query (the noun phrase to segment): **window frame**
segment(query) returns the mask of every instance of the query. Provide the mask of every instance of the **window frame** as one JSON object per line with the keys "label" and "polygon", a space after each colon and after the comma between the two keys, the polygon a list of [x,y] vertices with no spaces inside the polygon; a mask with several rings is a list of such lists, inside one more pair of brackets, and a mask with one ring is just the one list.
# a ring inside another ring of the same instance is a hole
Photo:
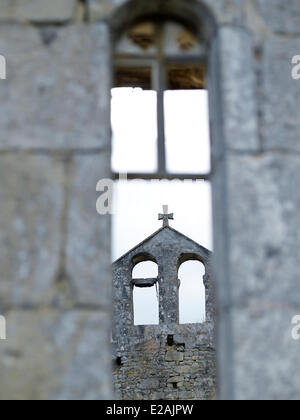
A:
{"label": "window frame", "polygon": [[[163,41],[164,31],[164,27],[168,22],[178,23],[173,19],[157,19],[152,21],[155,25],[155,30],[156,54],[142,55],[132,54],[120,54],[114,50],[114,72],[117,67],[150,68],[152,72],[152,90],[157,93],[157,171],[147,173],[139,172],[130,172],[125,174],[128,180],[134,180],[138,179],[147,180],[159,180],[161,179],[172,180],[176,179],[181,180],[196,180],[211,181],[212,169],[206,173],[197,173],[193,174],[183,173],[170,173],[167,169],[165,126],[165,114],[164,95],[167,90],[167,67],[172,64],[181,65],[195,64],[208,66],[208,52],[205,45],[202,53],[194,55],[171,55],[170,57],[164,54],[164,46]],[[118,180],[122,178],[123,174],[113,171],[112,176],[113,180]],[[187,25],[183,25],[184,28],[190,30]]]}

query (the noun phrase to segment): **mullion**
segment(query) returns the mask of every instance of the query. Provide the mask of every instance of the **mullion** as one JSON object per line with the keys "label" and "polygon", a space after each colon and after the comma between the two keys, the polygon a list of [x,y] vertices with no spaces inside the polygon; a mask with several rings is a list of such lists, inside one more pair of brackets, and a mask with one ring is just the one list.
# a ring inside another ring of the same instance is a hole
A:
{"label": "mullion", "polygon": [[157,149],[158,155],[158,172],[162,174],[166,173],[166,153],[165,130],[165,125],[164,102],[164,90],[162,87],[162,69],[160,65],[158,71],[160,74],[159,78],[160,82],[160,86],[157,92],[157,124],[158,142],[157,146],[158,150]]}
{"label": "mullion", "polygon": [[[151,67],[152,71],[152,89],[157,92],[157,152],[158,168],[156,173],[131,173],[127,174],[127,179],[131,180],[136,179],[142,179],[146,180],[157,179],[165,179],[169,180],[173,179],[184,180],[198,180],[209,181],[211,177],[211,172],[207,174],[174,174],[168,173],[166,166],[166,148],[165,125],[165,113],[164,98],[167,87],[167,66],[174,64],[202,64],[207,62],[206,52],[200,56],[164,56],[164,27],[162,23],[157,23],[156,28],[156,40],[157,52],[156,56],[144,56],[122,55],[118,54],[116,57],[116,64],[120,66],[136,67],[140,66],[147,67]],[[113,173],[113,179],[118,180],[122,174],[117,173]]]}
{"label": "mullion", "polygon": [[163,58],[164,57],[164,53],[163,49],[164,45],[164,27],[162,23],[158,23],[156,27],[157,37],[156,35],[157,49],[157,56],[155,70],[155,74],[154,83],[157,85],[155,86],[157,93],[157,128],[158,142],[157,146],[158,166],[158,174],[166,174],[166,153],[165,130],[165,120],[164,97],[164,93],[166,85],[166,70]]}

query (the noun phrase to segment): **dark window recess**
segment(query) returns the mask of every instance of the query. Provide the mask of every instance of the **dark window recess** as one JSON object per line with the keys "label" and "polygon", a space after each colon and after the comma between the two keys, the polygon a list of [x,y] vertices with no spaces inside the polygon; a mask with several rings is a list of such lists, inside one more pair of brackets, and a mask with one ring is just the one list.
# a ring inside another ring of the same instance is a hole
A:
{"label": "dark window recess", "polygon": [[116,366],[121,367],[123,365],[122,358],[121,357],[117,357],[115,361],[116,365]]}
{"label": "dark window recess", "polygon": [[172,335],[168,335],[167,340],[168,347],[169,345],[170,347],[174,345],[174,336]]}
{"label": "dark window recess", "polygon": [[114,87],[131,87],[135,88],[139,87],[145,90],[151,90],[152,86],[152,71],[151,67],[133,67],[117,66],[115,72]]}

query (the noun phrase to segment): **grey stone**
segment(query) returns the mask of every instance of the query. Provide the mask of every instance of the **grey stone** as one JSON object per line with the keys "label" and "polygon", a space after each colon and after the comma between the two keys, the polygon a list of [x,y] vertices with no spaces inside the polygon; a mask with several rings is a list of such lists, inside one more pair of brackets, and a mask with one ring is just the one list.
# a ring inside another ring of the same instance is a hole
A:
{"label": "grey stone", "polygon": [[260,100],[260,109],[262,121],[262,132],[263,147],[266,149],[273,149],[295,151],[300,151],[300,147],[298,139],[300,128],[299,112],[300,94],[300,85],[299,80],[292,79],[292,58],[299,53],[299,40],[285,39],[274,37],[266,43],[262,63],[263,85],[262,83],[263,94]]}
{"label": "grey stone", "polygon": [[270,26],[274,32],[284,34],[300,34],[300,1],[298,0],[280,1],[282,0],[255,0],[256,5],[259,11],[266,22]]}
{"label": "grey stone", "polygon": [[64,196],[63,162],[59,159],[43,156],[30,156],[22,153],[0,156],[0,174],[1,178],[0,195],[1,206],[0,219],[0,262],[1,268],[0,299],[1,305],[39,304],[51,302],[57,292],[55,285],[55,278],[59,268],[62,237],[61,230]]}
{"label": "grey stone", "polygon": [[235,379],[234,398],[240,400],[300,400],[300,381],[298,373],[299,363],[299,341],[292,340],[292,319],[296,314],[300,314],[300,306],[296,307],[281,306],[266,300],[264,296],[256,299],[249,299],[247,304],[232,309],[231,313],[235,337],[233,345],[234,350],[233,366]]}
{"label": "grey stone", "polygon": [[1,107],[0,122],[2,133],[0,141],[0,149],[25,148],[67,149],[107,148],[110,140],[109,115],[110,99],[109,52],[108,48],[109,37],[107,27],[101,23],[89,26],[81,25],[59,28],[37,28],[14,25],[2,24],[0,28],[0,50],[7,60],[7,80],[1,84],[0,97]]}
{"label": "grey stone", "polygon": [[140,387],[142,389],[150,390],[151,388],[153,389],[157,389],[159,386],[159,380],[154,378],[148,378],[141,382]]}
{"label": "grey stone", "polygon": [[[263,296],[268,301],[279,304],[299,305],[300,297],[298,261],[299,257],[298,246],[300,239],[299,231],[296,227],[300,224],[300,216],[299,212],[300,198],[298,183],[298,176],[300,169],[300,156],[268,154],[254,157],[242,156],[231,156],[228,163],[228,192],[232,210],[230,215],[229,230],[231,245],[230,259],[231,275],[231,292],[234,302],[242,304],[250,297],[256,297]],[[283,281],[288,277],[289,281]]]}
{"label": "grey stone", "polygon": [[[155,394],[148,394],[153,387],[158,391],[157,397],[174,400],[178,399],[178,393],[177,386],[186,391],[193,389],[193,399],[208,400],[215,394],[216,378],[214,331],[214,296],[211,275],[211,252],[196,243],[179,232],[170,227],[166,217],[160,217],[163,221],[163,227],[127,253],[113,264],[114,304],[114,315],[113,336],[116,343],[115,353],[117,357],[121,357],[121,368],[116,366],[114,372],[114,384],[122,391],[123,399],[135,399],[140,392],[145,393],[145,399],[155,398]],[[178,269],[184,261],[198,259],[204,264],[206,271],[204,281],[206,289],[206,322],[202,324],[195,324],[179,325],[178,312]],[[139,261],[157,261],[159,276],[158,274],[160,305],[159,303],[160,324],[156,326],[135,326],[133,318],[132,280],[132,269]],[[186,373],[190,371],[192,365],[195,371],[195,381],[190,385]]]}
{"label": "grey stone", "polygon": [[167,362],[176,361],[183,361],[184,357],[184,355],[183,353],[172,350],[168,350],[166,356],[166,360]]}
{"label": "grey stone", "polygon": [[244,1],[243,4],[243,26],[248,29],[251,34],[253,40],[253,44],[254,44],[259,57],[259,53],[263,47],[263,44],[265,40],[273,36],[272,29],[268,26],[266,22],[263,18],[258,9],[253,1]]}
{"label": "grey stone", "polygon": [[234,27],[226,26],[219,29],[221,69],[222,82],[221,80],[223,103],[222,101],[225,141],[225,146],[231,149],[253,151],[258,150],[259,146],[257,119],[257,106],[255,96],[255,76],[253,64],[253,58],[252,41],[249,33],[239,27]]}
{"label": "grey stone", "polygon": [[[236,24],[238,25],[242,23],[243,19],[243,1],[237,0],[223,1],[225,0],[203,0],[203,3],[207,5],[214,15],[215,19],[217,20],[218,24]],[[197,0],[200,1],[202,0]]]}
{"label": "grey stone", "polygon": [[75,156],[70,175],[70,191],[68,221],[68,231],[66,249],[66,270],[71,279],[76,292],[76,301],[82,304],[93,305],[102,305],[107,306],[111,299],[111,286],[109,280],[111,276],[111,261],[109,241],[108,240],[110,233],[110,215],[100,216],[96,210],[96,203],[99,193],[95,192],[97,183],[100,179],[108,178],[110,174],[110,161],[108,153],[102,153],[89,156]]}
{"label": "grey stone", "polygon": [[[218,342],[224,353],[218,355],[219,363],[222,367],[220,379],[221,398],[244,399],[291,399],[298,398],[297,378],[293,374],[297,369],[296,353],[290,334],[292,316],[299,312],[298,262],[299,258],[299,207],[298,178],[300,161],[298,155],[274,153],[253,156],[231,154],[227,162],[227,188],[230,207],[228,228],[230,280],[218,283],[219,308],[218,324],[219,328]],[[230,293],[225,293],[225,289],[229,289]]]}
{"label": "grey stone", "polygon": [[[107,333],[110,329],[109,307],[110,252],[110,220],[96,215],[96,180],[109,174],[110,125],[109,116],[111,76],[110,35],[107,24],[66,25],[75,15],[75,0],[0,0],[0,53],[7,57],[8,79],[1,82],[0,196],[1,202],[0,227],[0,311],[7,316],[8,340],[0,342],[0,399],[95,399],[110,398],[110,378],[111,354]],[[120,384],[119,398],[138,399],[215,399],[215,372],[214,313],[218,313],[218,372],[220,396],[241,399],[299,399],[299,342],[291,340],[291,318],[300,312],[300,300],[297,268],[299,264],[299,123],[300,83],[291,78],[292,56],[299,54],[300,14],[299,0],[203,0],[216,18],[221,42],[209,44],[222,53],[216,60],[214,87],[220,84],[221,95],[214,98],[212,110],[221,109],[219,119],[211,112],[212,128],[216,127],[213,184],[215,224],[215,272],[218,300],[214,301],[211,281],[206,277],[210,319],[204,325],[178,326],[176,283],[166,288],[161,304],[163,310],[159,326],[136,327],[132,325],[132,308],[130,298],[130,284],[120,284],[124,271],[117,271],[116,292],[119,314],[126,314],[117,324],[115,359],[122,355],[122,365],[114,370],[115,383]],[[157,10],[159,4],[167,13],[200,25],[199,1],[155,0],[131,1],[110,20],[118,6],[125,5],[125,0],[89,0],[90,20],[109,20],[113,28],[137,15]],[[185,342],[184,361],[165,361],[168,335],[174,335],[175,345]],[[169,251],[164,255],[176,264],[178,247],[171,232],[160,237],[174,248],[174,255]],[[167,378],[183,377],[179,391],[167,384]],[[153,240],[149,248],[139,247],[140,251],[156,251],[160,257],[159,241]],[[210,26],[209,15],[203,11],[204,23]],[[146,371],[152,376],[150,382],[143,383]],[[177,274],[175,269],[166,271],[176,280]],[[159,384],[160,391],[146,388]],[[192,370],[190,377],[180,367]],[[81,3],[81,19],[85,9]],[[20,148],[27,153],[15,153]],[[19,21],[7,24],[3,21]]]}
{"label": "grey stone", "polygon": [[195,395],[191,392],[184,391],[180,391],[179,394],[179,399],[182,400],[191,400],[195,398]]}
{"label": "grey stone", "polygon": [[180,376],[175,376],[177,377],[173,377],[168,380],[168,383],[172,383],[170,384],[182,382],[184,381],[184,378]]}
{"label": "grey stone", "polygon": [[123,0],[90,0],[88,3],[89,18],[93,21],[96,20],[107,18],[111,13],[115,12],[118,7],[119,7],[126,2]]}
{"label": "grey stone", "polygon": [[206,304],[207,318],[207,325],[211,325],[214,317],[214,296],[212,284],[210,280],[211,270],[211,252],[205,248],[199,245],[171,227],[164,227],[155,233],[131,250],[113,264],[114,291],[114,299],[116,303],[115,319],[120,321],[116,322],[119,331],[129,325],[133,325],[133,314],[131,300],[132,285],[132,280],[130,276],[130,267],[133,267],[135,258],[143,262],[143,258],[157,262],[159,270],[160,310],[160,322],[163,326],[178,322],[179,315],[178,296],[179,279],[178,278],[178,263],[179,265],[188,260],[197,258],[206,266],[206,274],[204,277],[204,282],[207,289],[207,300]]}
{"label": "grey stone", "polygon": [[180,374],[184,374],[188,372],[190,372],[190,367],[188,366],[180,366],[175,370]]}
{"label": "grey stone", "polygon": [[[202,1],[215,16],[219,23],[230,23],[234,24],[241,23],[243,18],[242,5],[240,0],[233,0],[229,1],[219,0],[206,0]],[[127,0],[90,0],[88,5],[90,18],[92,20],[106,19],[115,13],[119,12],[119,8],[127,3]],[[175,0],[170,3],[170,10],[177,11],[179,12],[182,8],[182,2]],[[149,7],[155,7],[155,3],[159,3],[160,1],[152,0],[153,5],[149,6],[149,0],[144,0],[144,8],[149,10]],[[131,8],[137,8],[137,6],[143,8],[142,1],[139,1],[139,6],[137,2],[132,4]]]}
{"label": "grey stone", "polygon": [[1,0],[0,9],[0,20],[7,20],[28,21],[37,22],[60,22],[67,21],[73,18],[75,13],[77,0],[24,0]]}
{"label": "grey stone", "polygon": [[106,313],[98,312],[81,311],[59,312],[45,309],[41,311],[13,311],[6,314],[8,335],[7,340],[1,342],[0,351],[0,368],[2,379],[0,386],[0,400],[92,400],[109,398],[111,394],[110,381],[110,364],[106,362],[109,358],[108,343],[109,317]]}

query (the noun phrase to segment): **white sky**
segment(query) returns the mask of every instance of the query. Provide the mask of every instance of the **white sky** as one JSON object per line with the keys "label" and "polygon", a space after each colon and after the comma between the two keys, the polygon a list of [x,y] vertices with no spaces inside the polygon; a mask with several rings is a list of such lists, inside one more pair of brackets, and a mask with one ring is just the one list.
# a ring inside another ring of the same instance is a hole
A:
{"label": "white sky", "polygon": [[[176,181],[133,181],[116,183],[114,193],[113,242],[113,260],[117,259],[161,227],[157,214],[162,211],[162,205],[169,204],[169,212],[174,212],[175,220],[170,222],[171,226],[207,248],[212,249],[211,191],[209,182]],[[156,122],[156,93],[139,89],[124,88],[112,90],[113,169],[118,172],[153,172],[156,168],[156,139],[157,135]],[[209,131],[208,116],[207,95],[205,91],[171,91],[166,93],[165,101],[167,154],[168,168],[170,172],[184,173],[208,172],[210,167]],[[180,323],[203,321],[204,309],[198,302],[204,302],[204,289],[201,282],[204,271],[199,262],[188,262],[181,267],[179,277],[182,281],[180,292]],[[134,295],[136,324],[158,324],[158,316],[156,290],[152,289],[136,289]],[[148,265],[144,270],[138,273],[138,277],[153,277]]]}

